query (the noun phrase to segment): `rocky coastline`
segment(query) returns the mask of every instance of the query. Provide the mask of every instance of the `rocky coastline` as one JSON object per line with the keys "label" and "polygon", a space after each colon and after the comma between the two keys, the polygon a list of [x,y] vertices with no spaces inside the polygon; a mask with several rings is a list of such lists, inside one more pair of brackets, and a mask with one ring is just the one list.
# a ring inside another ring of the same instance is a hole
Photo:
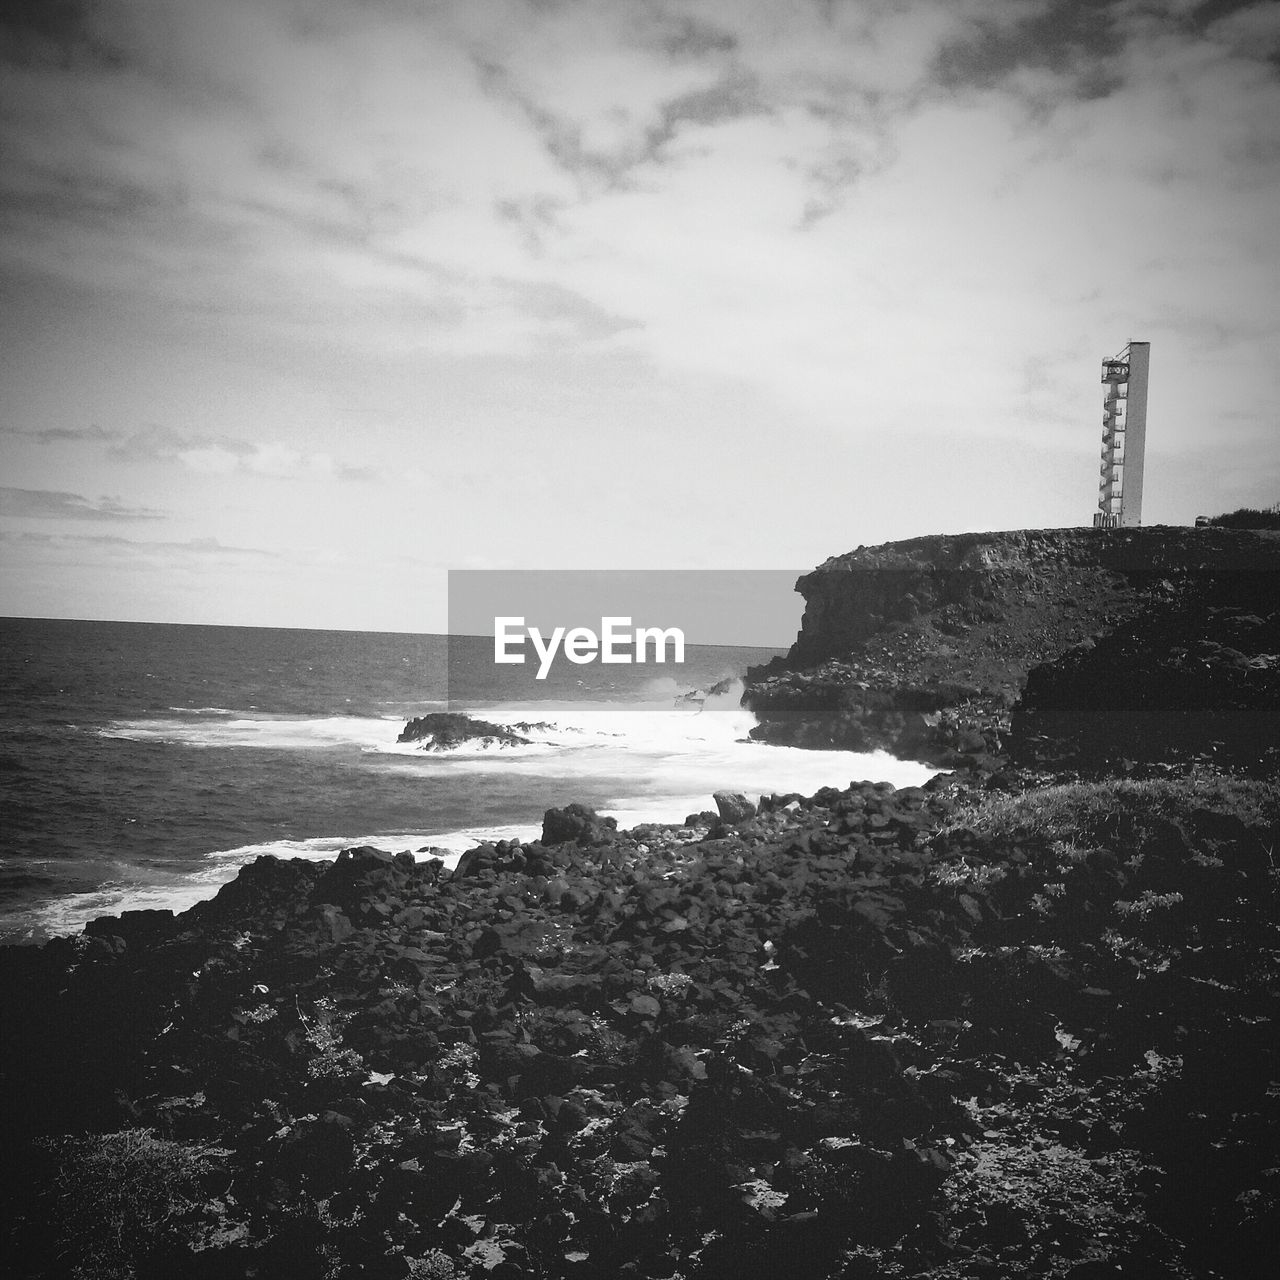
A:
{"label": "rocky coastline", "polygon": [[[826,561],[796,584],[807,603],[800,633],[789,654],[749,673],[745,700],[761,721],[752,736],[774,743],[867,750],[879,748],[946,767],[984,767],[1006,752],[1015,705],[1027,711],[1026,685],[1031,678],[1040,722],[1019,737],[1021,763],[1115,764],[1102,742],[1124,717],[1140,711],[1148,729],[1130,743],[1133,759],[1164,760],[1167,713],[1189,697],[1206,709],[1226,698],[1240,708],[1274,701],[1276,673],[1270,663],[1280,646],[1271,605],[1280,573],[1280,531],[1156,526],[1151,528],[1030,530],[928,537],[856,550]],[[1051,697],[1062,710],[1074,705],[1100,732],[1096,742],[1069,749],[1059,740],[1073,731],[1047,708]],[[1219,736],[1207,720],[1174,729],[1179,757],[1208,753]],[[1177,667],[1162,684],[1142,676],[1140,691],[1129,680],[1150,654]],[[1131,637],[1125,659],[1111,637],[1122,630]]]}
{"label": "rocky coastline", "polygon": [[128,912],[41,947],[0,950],[0,1070],[6,1259],[22,1277],[552,1278],[690,1280],[1036,1277],[1255,1277],[1280,1225],[1280,790],[1276,784],[1277,542],[1230,530],[1134,531],[1140,538],[1069,530],[926,539],[851,553],[805,577],[806,624],[790,657],[755,675],[747,691],[769,741],[895,748],[948,767],[922,789],[862,780],[807,796],[715,797],[716,811],[625,832],[578,805],[546,812],[541,840],[475,847],[451,870],[431,857],[352,848],[330,863],[258,858],[214,898],[184,913]]}

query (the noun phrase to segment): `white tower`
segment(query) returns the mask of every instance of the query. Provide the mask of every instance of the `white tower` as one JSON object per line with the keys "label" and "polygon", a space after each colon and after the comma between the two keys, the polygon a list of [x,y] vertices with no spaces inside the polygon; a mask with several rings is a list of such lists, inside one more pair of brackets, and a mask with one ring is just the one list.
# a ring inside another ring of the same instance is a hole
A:
{"label": "white tower", "polygon": [[1107,389],[1105,394],[1098,508],[1093,517],[1094,528],[1137,527],[1141,520],[1150,343],[1131,341],[1118,356],[1102,361],[1102,383]]}

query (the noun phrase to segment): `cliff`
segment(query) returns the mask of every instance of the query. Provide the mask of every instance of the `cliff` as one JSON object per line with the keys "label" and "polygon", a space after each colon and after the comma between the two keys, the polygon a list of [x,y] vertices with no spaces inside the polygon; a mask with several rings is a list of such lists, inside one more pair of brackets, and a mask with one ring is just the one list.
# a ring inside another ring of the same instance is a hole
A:
{"label": "cliff", "polygon": [[[1271,531],[1155,527],[1129,530],[1031,530],[927,537],[859,549],[825,562],[796,583],[807,604],[800,633],[788,655],[750,673],[745,700],[762,721],[753,736],[771,742],[862,750],[880,748],[947,766],[984,764],[1007,752],[1024,762],[1100,750],[1107,728],[1137,701],[1156,714],[1173,686],[1148,679],[1140,690],[1132,684],[1158,653],[1162,660],[1197,645],[1198,659],[1182,663],[1175,681],[1183,693],[1202,675],[1197,660],[1218,669],[1196,697],[1206,705],[1227,688],[1243,703],[1275,697],[1272,658],[1280,649],[1276,636],[1280,534]],[[1146,739],[1131,733],[1125,749],[1159,759],[1160,714],[1147,715]],[[1177,732],[1182,745],[1204,751],[1221,736],[1213,727],[1187,721]],[[1127,628],[1133,635],[1127,659],[1109,638]],[[1021,704],[1030,678],[1037,701],[1034,712]],[[1248,750],[1264,755],[1273,744],[1259,740]],[[1227,666],[1250,675],[1218,679]],[[1239,730],[1256,737],[1259,725],[1241,725]]]}

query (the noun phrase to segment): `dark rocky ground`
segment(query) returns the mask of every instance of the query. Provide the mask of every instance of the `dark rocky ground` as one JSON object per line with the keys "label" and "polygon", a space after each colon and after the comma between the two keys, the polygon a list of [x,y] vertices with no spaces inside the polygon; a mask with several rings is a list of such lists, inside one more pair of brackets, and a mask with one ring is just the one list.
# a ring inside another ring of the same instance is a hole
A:
{"label": "dark rocky ground", "polygon": [[[652,1277],[656,1280],[1040,1277],[1257,1277],[1280,1239],[1280,825],[1274,673],[1277,598],[1265,573],[1209,582],[1180,540],[1149,541],[1132,575],[1087,561],[1098,549],[1070,536],[988,535],[944,552],[977,567],[965,586],[916,579],[909,618],[869,623],[824,579],[824,622],[805,621],[817,670],[776,672],[779,706],[810,680],[815,702],[775,722],[800,740],[857,732],[872,746],[905,731],[965,767],[916,790],[869,782],[744,806],[727,795],[684,827],[621,831],[576,806],[548,813],[541,842],[473,849],[450,874],[437,861],[352,849],[330,864],[262,859],[193,911],[102,918],[76,938],[0,953],[0,1094],[8,1275],[59,1278]],[[851,582],[854,600],[899,608],[904,578]],[[824,721],[831,689],[858,689]],[[932,681],[938,705],[908,709]],[[1003,634],[992,610],[1017,605]]]}
{"label": "dark rocky ground", "polygon": [[1268,784],[1205,773],[986,790],[973,779],[902,791],[869,782],[803,799],[779,796],[733,827],[614,831],[583,812],[548,815],[562,843],[478,848],[449,876],[434,862],[353,849],[331,864],[259,859],[213,900],[179,917],[145,912],[97,921],[80,937],[3,955],[3,1084],[10,1274],[30,1276],[495,1277],[1255,1276],[1280,1210],[1280,932],[1275,921],[1280,800]]}

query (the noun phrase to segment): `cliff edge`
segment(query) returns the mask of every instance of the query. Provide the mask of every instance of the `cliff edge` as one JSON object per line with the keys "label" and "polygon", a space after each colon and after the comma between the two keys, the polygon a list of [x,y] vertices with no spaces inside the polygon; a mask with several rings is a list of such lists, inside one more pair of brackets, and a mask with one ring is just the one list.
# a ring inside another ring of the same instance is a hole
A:
{"label": "cliff edge", "polygon": [[[745,701],[762,721],[752,735],[767,742],[868,751],[882,749],[949,767],[986,764],[1007,753],[1023,763],[1087,764],[1093,757],[1161,758],[1165,731],[1200,754],[1223,742],[1236,763],[1256,763],[1274,749],[1262,717],[1247,708],[1276,706],[1280,532],[1158,526],[1128,530],[1056,529],[932,536],[867,547],[828,560],[796,583],[807,603],[800,632],[789,654],[749,673]],[[1224,699],[1233,707],[1223,724],[1192,723],[1180,714],[1188,696],[1206,715]],[[1111,729],[1136,716],[1141,729],[1111,743]],[[1178,670],[1173,684],[1153,677],[1172,663]],[[1168,700],[1176,683],[1179,707]]]}

